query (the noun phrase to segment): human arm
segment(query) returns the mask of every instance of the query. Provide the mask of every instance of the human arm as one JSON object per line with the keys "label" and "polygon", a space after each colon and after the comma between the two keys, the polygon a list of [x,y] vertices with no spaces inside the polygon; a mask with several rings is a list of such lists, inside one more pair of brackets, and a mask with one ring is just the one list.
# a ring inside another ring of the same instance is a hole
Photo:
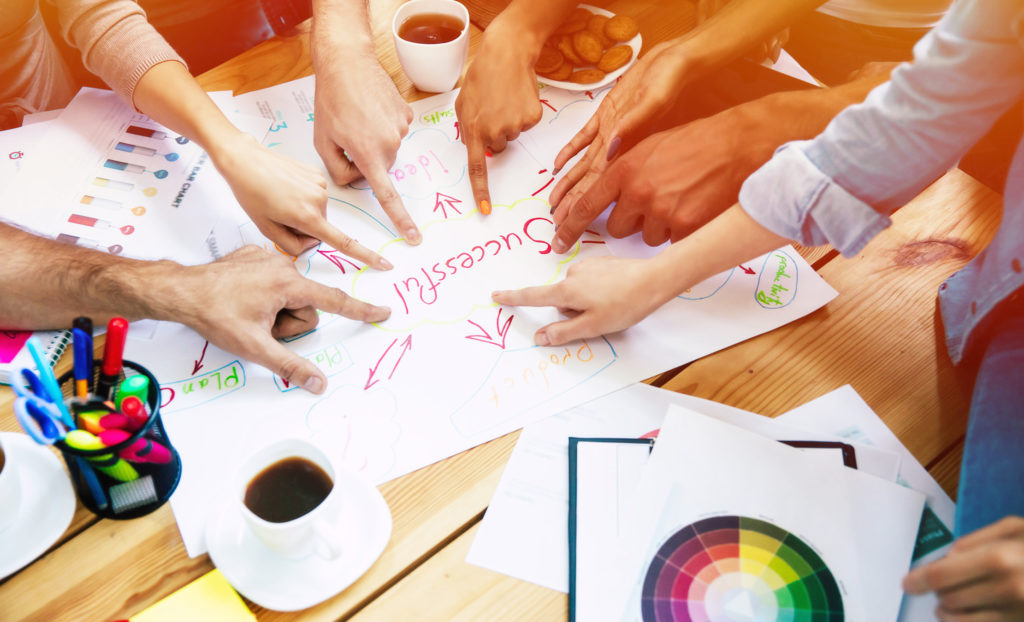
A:
{"label": "human arm", "polygon": [[903,587],[910,594],[935,593],[939,603],[936,615],[940,622],[966,622],[974,620],[985,620],[994,622],[1024,619],[1024,517],[1008,517],[1000,521],[958,539],[944,558],[914,569],[904,578]]}
{"label": "human arm", "polygon": [[884,69],[874,68],[868,75],[834,88],[779,92],[729,108],[719,113],[647,137],[596,175],[577,201],[563,201],[554,212],[554,221],[559,228],[552,244],[556,252],[565,252],[598,215],[614,202],[607,224],[607,230],[613,237],[624,237],[642,231],[645,243],[654,246],[669,240],[678,241],[734,203],[743,181],[769,159],[776,148],[787,141],[814,137],[824,129],[833,117],[849,105],[863,100],[872,89],[886,80],[893,64]]}
{"label": "human arm", "polygon": [[486,152],[498,153],[504,150],[508,141],[515,140],[521,132],[533,127],[543,115],[533,68],[543,44],[576,5],[573,0],[514,0],[486,28],[480,48],[467,70],[455,107],[460,126],[460,136],[467,149],[468,161],[468,174],[476,204],[482,214],[488,214],[491,208],[487,180]]}
{"label": "human arm", "polygon": [[311,53],[316,80],[314,111],[314,144],[332,179],[341,186],[364,176],[385,212],[409,244],[420,244],[422,236],[406,209],[388,174],[412,119],[412,110],[402,98],[390,77],[378,61],[370,33],[367,0],[314,0]]}
{"label": "human arm", "polygon": [[146,20],[145,14],[137,4],[128,0],[59,0],[60,18],[67,38],[80,50],[87,68],[98,75],[135,108],[174,131],[191,139],[206,150],[215,166],[225,178],[239,202],[262,233],[288,253],[296,255],[321,240],[331,246],[376,268],[386,269],[388,265],[379,255],[360,245],[326,221],[326,183],[319,171],[267,149],[232,125],[188,72],[182,60]]}
{"label": "human arm", "polygon": [[70,326],[74,318],[85,314],[101,325],[116,315],[132,320],[147,318],[178,322],[188,325],[213,344],[263,366],[296,385],[320,394],[326,386],[326,377],[315,365],[288,350],[276,339],[306,332],[317,326],[317,309],[363,321],[383,321],[391,310],[353,299],[340,291],[301,277],[285,256],[249,245],[213,263],[186,267],[170,261],[140,261],[55,242],[0,223],[0,247],[5,248],[5,261],[0,263],[0,326],[12,329],[46,329]]}
{"label": "human arm", "polygon": [[623,75],[601,103],[591,119],[555,157],[554,170],[560,170],[580,151],[587,149],[586,153],[562,178],[551,193],[551,203],[558,206],[563,199],[572,202],[579,197],[617,154],[622,154],[646,136],[665,127],[666,120],[687,86],[732,61],[738,59],[787,26],[798,16],[822,4],[824,0],[781,0],[775,3],[758,0],[733,0],[699,26],[680,37],[659,44],[650,49]]}
{"label": "human arm", "polygon": [[654,257],[646,259],[621,258],[609,256],[587,259],[570,268],[565,279],[554,284],[507,291],[494,291],[492,297],[493,301],[503,305],[554,306],[568,315],[569,319],[547,325],[536,331],[535,341],[539,346],[560,345],[578,339],[621,331],[637,323],[674,297],[711,276],[786,244],[787,240],[762,227],[737,204],[685,239],[671,245]]}

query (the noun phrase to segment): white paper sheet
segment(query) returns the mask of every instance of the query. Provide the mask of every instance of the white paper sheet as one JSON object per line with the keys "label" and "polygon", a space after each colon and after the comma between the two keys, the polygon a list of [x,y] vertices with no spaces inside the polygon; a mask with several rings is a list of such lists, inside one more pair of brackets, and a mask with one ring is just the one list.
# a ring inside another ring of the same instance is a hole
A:
{"label": "white paper sheet", "polygon": [[46,133],[33,145],[33,158],[27,159],[17,180],[6,189],[0,211],[3,216],[36,233],[114,254],[144,259],[172,258],[184,263],[197,263],[210,260],[204,243],[218,215],[209,205],[237,205],[230,190],[200,147],[132,110],[115,93],[85,87],[55,119],[21,129],[46,128]]}
{"label": "white paper sheet", "polygon": [[[322,367],[330,382],[324,396],[311,396],[268,372],[225,353],[179,325],[163,324],[151,340],[141,344],[129,337],[125,355],[143,361],[162,382],[164,423],[185,464],[181,482],[171,502],[189,554],[204,553],[203,524],[221,494],[210,472],[231,473],[244,454],[280,435],[307,435],[331,441],[339,459],[381,483],[559,411],[794,320],[834,298],[835,294],[789,246],[751,263],[753,276],[736,268],[699,285],[625,333],[554,348],[535,347],[532,336],[539,327],[560,317],[554,309],[503,308],[491,303],[490,291],[558,281],[573,262],[609,252],[600,231],[588,232],[570,254],[555,257],[548,244],[554,232],[546,199],[551,187],[551,172],[519,141],[488,160],[493,213],[484,219],[474,208],[453,109],[456,92],[413,103],[415,118],[389,175],[425,236],[422,245],[409,247],[397,235],[365,181],[329,189],[328,218],[342,230],[385,255],[397,268],[387,272],[371,271],[324,246],[294,260],[298,271],[310,278],[393,309],[389,321],[369,326],[323,313],[317,330],[287,341],[286,346]],[[238,97],[235,105],[242,114],[256,112],[272,120],[267,146],[307,162],[319,162],[311,142],[313,82],[311,77]],[[570,93],[545,89],[544,137],[572,135],[596,108],[600,94]],[[236,232],[244,241],[274,248],[248,221],[238,218]],[[218,224],[233,214],[207,205]],[[219,249],[230,245],[215,234],[206,240]]]}
{"label": "white paper sheet", "polygon": [[[883,622],[896,619],[902,594],[898,584],[909,564],[925,495],[872,476],[839,466],[810,465],[805,454],[793,448],[673,404],[670,409],[637,490],[633,505],[625,512],[623,531],[626,535],[618,541],[617,586],[627,586],[620,592],[611,591],[604,605],[610,611],[622,611],[621,620],[641,620],[641,600],[668,595],[659,582],[656,590],[648,576],[656,567],[655,554],[673,533],[702,519],[717,516],[740,516],[766,522],[796,537],[813,550],[827,570],[817,572],[831,577],[841,590],[844,619],[854,622]],[[731,572],[720,565],[707,584],[706,607],[751,608],[761,613],[778,606],[769,572],[761,573],[764,565],[743,566]],[[745,559],[755,559],[754,554],[739,553]],[[742,584],[728,581],[742,575]],[[726,586],[716,592],[719,580]]]}
{"label": "white paper sheet", "polygon": [[650,444],[621,443],[579,442],[576,447],[576,547],[575,608],[573,619],[578,621],[599,620],[604,612],[594,610],[589,607],[600,601],[599,595],[609,588],[608,584],[615,576],[611,569],[615,561],[615,549],[607,545],[623,535],[621,518],[623,509],[629,507],[651,450]]}
{"label": "white paper sheet", "polygon": [[[642,384],[635,384],[525,427],[508,463],[467,557],[467,562],[563,592],[568,592],[568,545],[566,525],[568,512],[567,437],[640,437],[658,430],[670,404],[682,405],[701,413],[777,440],[842,440],[833,434],[819,431],[810,431],[753,413],[711,401]],[[899,468],[899,458],[896,454],[853,442],[860,470],[894,482]]]}
{"label": "white paper sheet", "polygon": [[[778,417],[787,423],[835,435],[862,444],[871,444],[902,456],[898,483],[925,493],[927,506],[941,524],[933,523],[919,534],[919,538],[929,538],[939,542],[950,542],[955,516],[955,504],[938,484],[851,386],[847,385]],[[933,620],[937,601],[933,593],[919,596],[905,596],[900,617],[900,622],[922,622]],[[943,557],[952,545],[947,543],[914,561],[914,567]]]}

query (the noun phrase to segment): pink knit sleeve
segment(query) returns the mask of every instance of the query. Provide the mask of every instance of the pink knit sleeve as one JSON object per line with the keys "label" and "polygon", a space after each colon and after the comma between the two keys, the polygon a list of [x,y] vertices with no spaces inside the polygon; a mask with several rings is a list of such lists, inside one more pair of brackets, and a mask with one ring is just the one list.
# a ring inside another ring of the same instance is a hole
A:
{"label": "pink knit sleeve", "polygon": [[158,63],[172,60],[187,64],[149,23],[142,8],[134,0],[57,0],[62,31],[66,40],[80,50],[85,67],[105,81],[112,89],[134,107],[133,94],[137,83],[148,70]]}

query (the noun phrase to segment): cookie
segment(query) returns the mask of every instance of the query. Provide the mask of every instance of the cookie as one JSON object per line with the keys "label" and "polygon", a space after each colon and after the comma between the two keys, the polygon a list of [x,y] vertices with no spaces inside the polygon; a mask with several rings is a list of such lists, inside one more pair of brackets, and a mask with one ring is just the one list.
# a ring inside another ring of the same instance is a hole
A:
{"label": "cookie", "polygon": [[576,8],[554,32],[554,34],[571,34],[583,30],[587,25],[589,19],[592,14],[588,10],[581,8]]}
{"label": "cookie", "polygon": [[606,49],[615,45],[615,42],[609,39],[604,33],[604,28],[605,24],[610,18],[604,15],[593,14],[589,19],[586,26],[586,30],[598,37],[601,41],[602,47]]}
{"label": "cookie", "polygon": [[604,49],[599,39],[587,30],[582,31],[571,34],[572,40],[572,47],[585,64],[595,64],[601,59]]}
{"label": "cookie", "polygon": [[562,53],[555,48],[543,46],[534,67],[535,71],[539,74],[545,74],[550,73],[560,68],[564,61],[564,57]]}
{"label": "cookie", "polygon": [[605,72],[598,69],[585,69],[576,71],[569,77],[570,81],[579,84],[589,84],[598,82],[604,78]]}
{"label": "cookie", "polygon": [[631,60],[633,53],[632,47],[626,45],[618,45],[606,50],[597,64],[597,68],[605,73],[609,73],[625,65]]}
{"label": "cookie", "polygon": [[551,72],[543,73],[538,72],[538,74],[548,79],[560,81],[565,81],[569,79],[573,72],[573,65],[567,61],[561,64],[558,68]]}
{"label": "cookie", "polygon": [[567,61],[573,65],[581,65],[585,64],[573,48],[571,35],[563,35],[559,40],[556,47],[563,55]]}
{"label": "cookie", "polygon": [[639,27],[636,21],[630,17],[621,15],[616,15],[606,22],[604,28],[604,34],[610,39],[614,41],[621,42],[628,41],[638,34]]}

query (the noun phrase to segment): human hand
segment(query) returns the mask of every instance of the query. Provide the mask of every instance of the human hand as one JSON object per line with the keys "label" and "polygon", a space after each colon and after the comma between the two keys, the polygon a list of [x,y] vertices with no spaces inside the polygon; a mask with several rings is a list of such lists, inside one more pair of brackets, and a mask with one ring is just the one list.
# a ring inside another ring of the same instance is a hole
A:
{"label": "human hand", "polygon": [[1012,516],[958,539],[944,558],[913,570],[904,578],[903,585],[905,591],[911,594],[936,593],[939,603],[936,615],[940,622],[979,622],[1018,621],[1024,619],[1024,518]]}
{"label": "human hand", "polygon": [[393,268],[390,263],[377,253],[367,248],[329,223],[326,218],[326,182],[321,172],[313,167],[284,156],[262,146],[253,137],[239,132],[233,139],[219,142],[211,153],[217,167],[227,181],[240,204],[263,235],[289,254],[298,255],[322,241],[341,252],[378,269],[387,270]]}
{"label": "human hand", "polygon": [[781,95],[756,100],[648,137],[613,162],[589,184],[576,200],[560,202],[552,217],[558,229],[552,244],[554,252],[565,253],[585,230],[611,203],[615,203],[607,221],[608,234],[620,238],[642,231],[644,242],[655,247],[670,239],[674,242],[688,235],[733,204],[744,180],[770,158],[775,148],[787,139],[787,123],[764,123],[763,119],[782,112],[774,104]]}
{"label": "human hand", "polygon": [[381,206],[408,244],[416,245],[422,241],[421,233],[407,211],[388,174],[413,117],[412,110],[399,94],[394,84],[371,51],[369,55],[346,58],[344,64],[326,63],[317,69],[314,108],[314,145],[333,181],[339,185],[344,185],[364,176]]}
{"label": "human hand", "polygon": [[686,66],[682,45],[674,40],[656,45],[621,77],[618,82],[607,94],[595,113],[587,123],[556,156],[554,166],[556,171],[560,170],[568,161],[585,148],[586,152],[573,168],[562,177],[551,192],[550,203],[557,207],[564,201],[570,205],[579,199],[604,171],[612,159],[654,131],[658,124],[674,106],[684,85]]}
{"label": "human hand", "polygon": [[491,293],[493,301],[502,305],[523,306],[553,306],[571,318],[544,326],[535,333],[535,343],[542,346],[559,345],[575,340],[621,331],[639,322],[673,296],[664,279],[659,279],[654,267],[657,262],[651,259],[639,259],[604,256],[586,259],[570,267],[564,280],[554,284]]}
{"label": "human hand", "polygon": [[522,131],[528,130],[539,122],[542,116],[542,107],[539,99],[537,83],[533,68],[536,59],[527,46],[504,36],[497,21],[485,31],[484,40],[479,52],[469,66],[455,104],[462,142],[467,146],[468,174],[476,204],[482,214],[487,215],[491,210],[487,178],[486,152],[501,153],[506,147],[508,142],[516,139]]}
{"label": "human hand", "polygon": [[213,263],[182,268],[175,266],[175,272],[164,280],[181,285],[167,289],[172,294],[158,314],[187,324],[214,345],[265,367],[291,384],[319,395],[326,387],[326,377],[314,364],[285,348],[277,339],[303,333],[315,328],[318,322],[317,309],[361,321],[378,322],[389,318],[390,309],[357,300],[340,291],[302,277],[289,259],[279,253],[247,245]]}

